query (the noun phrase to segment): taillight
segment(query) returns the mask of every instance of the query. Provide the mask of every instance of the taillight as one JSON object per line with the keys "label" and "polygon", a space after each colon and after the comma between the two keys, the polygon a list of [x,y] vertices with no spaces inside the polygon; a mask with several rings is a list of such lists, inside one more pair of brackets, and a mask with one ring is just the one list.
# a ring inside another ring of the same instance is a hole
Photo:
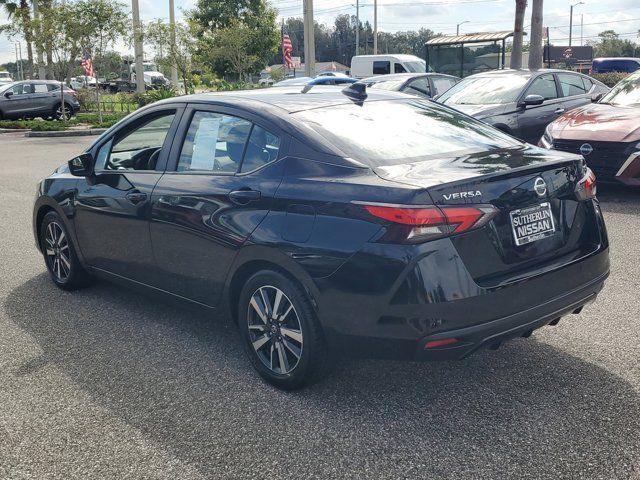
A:
{"label": "taillight", "polygon": [[582,178],[577,184],[575,189],[575,193],[578,200],[585,200],[592,199],[596,197],[597,189],[596,178],[594,173],[590,168],[586,168],[586,173]]}
{"label": "taillight", "polygon": [[413,206],[401,205],[395,206],[368,204],[363,204],[365,210],[376,217],[392,222],[388,231],[379,241],[386,242],[404,242],[417,243],[446,236],[465,232],[485,225],[497,214],[497,209],[490,205],[458,206]]}

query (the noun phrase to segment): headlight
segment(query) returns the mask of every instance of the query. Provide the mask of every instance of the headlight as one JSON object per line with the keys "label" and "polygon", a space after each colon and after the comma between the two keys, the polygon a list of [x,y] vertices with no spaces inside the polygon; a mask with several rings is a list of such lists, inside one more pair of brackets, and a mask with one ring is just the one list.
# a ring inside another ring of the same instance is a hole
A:
{"label": "headlight", "polygon": [[551,123],[546,128],[544,133],[540,141],[540,145],[545,148],[549,149],[553,148],[553,138],[550,132]]}

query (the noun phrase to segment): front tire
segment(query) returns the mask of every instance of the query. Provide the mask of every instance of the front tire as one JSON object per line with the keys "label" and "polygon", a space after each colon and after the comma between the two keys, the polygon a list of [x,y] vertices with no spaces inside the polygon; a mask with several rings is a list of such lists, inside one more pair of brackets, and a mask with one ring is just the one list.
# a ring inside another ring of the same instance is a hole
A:
{"label": "front tire", "polygon": [[76,252],[60,215],[55,212],[49,212],[43,218],[40,231],[40,243],[47,268],[54,283],[60,288],[66,290],[74,290],[86,287],[92,282],[89,275],[79,262]]}
{"label": "front tire", "polygon": [[[53,113],[53,118],[56,120],[62,120],[63,116],[63,111],[62,106],[58,104],[55,108],[54,112]],[[66,119],[70,119],[74,114],[73,108],[69,104],[65,102],[64,105],[64,111],[65,117]]]}
{"label": "front tire", "polygon": [[303,290],[282,274],[269,270],[264,270],[253,275],[245,284],[240,295],[238,309],[239,326],[245,348],[253,366],[266,381],[282,390],[291,390],[302,387],[324,372],[328,354],[325,342],[310,301]]}

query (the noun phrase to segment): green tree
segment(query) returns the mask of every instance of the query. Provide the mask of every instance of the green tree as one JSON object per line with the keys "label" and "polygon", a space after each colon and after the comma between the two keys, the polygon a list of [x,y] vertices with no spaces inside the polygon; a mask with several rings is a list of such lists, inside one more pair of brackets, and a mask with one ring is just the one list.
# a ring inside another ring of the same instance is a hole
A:
{"label": "green tree", "polygon": [[33,79],[33,69],[34,65],[33,54],[33,42],[34,38],[30,3],[26,0],[0,0],[0,5],[4,10],[11,22],[6,25],[0,26],[0,32],[6,33],[10,36],[18,35],[23,37],[26,43],[28,60],[28,76]]}
{"label": "green tree", "polygon": [[589,42],[587,43],[594,47],[594,57],[609,57],[630,56],[634,56],[635,44],[629,40],[620,39],[618,34],[613,30],[607,30],[600,33],[597,40]]}
{"label": "green tree", "polygon": [[192,85],[191,65],[192,47],[194,43],[190,28],[183,24],[177,23],[173,25],[166,24],[160,21],[156,21],[149,24],[146,29],[145,36],[145,41],[152,44],[157,52],[162,49],[163,54],[161,60],[165,60],[168,66],[175,66],[179,76],[183,82],[185,94],[187,94]]}
{"label": "green tree", "polygon": [[[277,51],[280,39],[280,34],[276,22],[276,11],[268,5],[265,0],[198,0],[194,9],[187,13],[187,17],[190,22],[196,42],[196,54],[200,62],[211,67],[220,77],[229,71],[238,72],[239,65],[232,67],[229,55],[222,55],[220,48],[221,37],[234,41],[234,46],[243,45],[245,50],[242,56],[247,62],[251,60],[250,64],[244,65],[241,69],[244,74],[257,73],[262,69]],[[236,51],[235,58],[240,59]]]}

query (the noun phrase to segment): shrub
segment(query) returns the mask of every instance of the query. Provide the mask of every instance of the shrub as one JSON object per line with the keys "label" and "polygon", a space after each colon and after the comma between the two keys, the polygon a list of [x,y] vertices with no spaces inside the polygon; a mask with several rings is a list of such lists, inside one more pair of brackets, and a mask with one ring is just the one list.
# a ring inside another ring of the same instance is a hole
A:
{"label": "shrub", "polygon": [[611,72],[607,73],[603,73],[595,74],[590,75],[597,80],[603,83],[609,87],[612,87],[627,76],[628,76],[628,73],[618,72]]}
{"label": "shrub", "polygon": [[61,121],[36,121],[31,126],[31,131],[62,131],[67,129],[68,125]]}

